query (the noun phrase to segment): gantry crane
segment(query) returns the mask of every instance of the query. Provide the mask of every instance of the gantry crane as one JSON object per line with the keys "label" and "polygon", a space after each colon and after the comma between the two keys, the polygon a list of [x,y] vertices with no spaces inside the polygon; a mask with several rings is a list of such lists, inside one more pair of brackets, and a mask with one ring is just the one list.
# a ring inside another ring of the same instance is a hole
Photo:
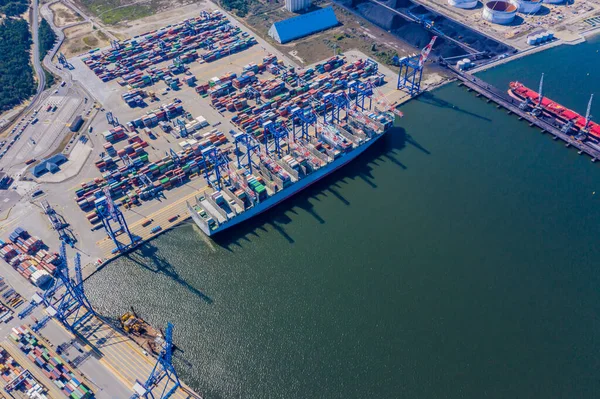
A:
{"label": "gantry crane", "polygon": [[41,203],[43,209],[49,220],[51,224],[53,229],[57,231],[60,240],[65,242],[73,247],[76,240],[72,235],[67,234],[67,229],[68,225],[49,203],[47,200],[43,200]]}
{"label": "gantry crane", "polygon": [[119,126],[119,122],[117,118],[118,117],[115,117],[111,111],[110,111],[106,113],[107,122],[111,125],[117,127],[115,126]]}
{"label": "gantry crane", "polygon": [[303,109],[298,107],[291,110],[292,134],[292,138],[294,142],[298,137],[308,140],[309,134],[309,130],[311,126],[315,129],[315,123],[317,119],[316,115],[312,109]]}
{"label": "gantry crane", "polygon": [[438,36],[433,36],[430,42],[422,49],[420,54],[408,57],[404,57],[399,60],[400,68],[398,78],[397,89],[407,92],[410,96],[414,96],[420,93],[420,87],[424,65],[429,56],[433,46]]}
{"label": "gantry crane", "polygon": [[592,117],[591,112],[591,108],[594,94],[591,94],[588,104],[585,117],[585,122],[583,127],[581,128],[577,138],[581,140],[583,140],[587,135],[589,131],[589,125],[591,121]]}
{"label": "gantry crane", "polygon": [[163,346],[156,363],[148,379],[143,383],[138,380],[133,388],[134,393],[129,399],[167,399],[173,395],[181,385],[175,369],[172,363],[173,342],[172,344],[173,323],[168,322]]}
{"label": "gantry crane", "polygon": [[[130,231],[125,218],[122,212],[118,208],[112,199],[109,188],[105,187],[103,190],[104,196],[104,201],[99,201],[96,205],[96,210],[97,214],[101,220],[104,228],[107,234],[114,242],[118,251],[122,251],[135,244],[138,238],[133,236]],[[129,239],[129,243],[123,244],[116,238],[117,233],[126,233]],[[119,227],[115,229],[113,225],[115,222]]]}

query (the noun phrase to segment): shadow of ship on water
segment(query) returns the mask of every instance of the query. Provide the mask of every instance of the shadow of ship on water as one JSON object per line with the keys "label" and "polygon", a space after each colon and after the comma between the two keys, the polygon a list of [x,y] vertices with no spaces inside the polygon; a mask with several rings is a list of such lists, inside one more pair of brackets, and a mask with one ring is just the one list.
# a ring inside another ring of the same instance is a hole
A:
{"label": "shadow of ship on water", "polygon": [[429,156],[430,152],[422,146],[401,127],[394,127],[388,133],[359,156],[348,164],[267,211],[223,232],[212,237],[213,242],[221,247],[230,251],[236,247],[242,247],[244,242],[250,242],[250,237],[260,237],[261,233],[267,233],[267,226],[269,226],[280,234],[292,245],[295,241],[289,234],[284,227],[293,220],[288,216],[288,212],[295,214],[300,210],[308,213],[320,224],[326,224],[326,217],[316,212],[311,200],[320,201],[322,196],[331,195],[339,200],[340,204],[348,207],[352,203],[339,192],[342,185],[347,184],[346,179],[354,180],[361,179],[373,189],[378,189],[371,171],[382,162],[391,162],[404,170],[408,168],[397,157],[398,153],[408,145],[412,145]]}

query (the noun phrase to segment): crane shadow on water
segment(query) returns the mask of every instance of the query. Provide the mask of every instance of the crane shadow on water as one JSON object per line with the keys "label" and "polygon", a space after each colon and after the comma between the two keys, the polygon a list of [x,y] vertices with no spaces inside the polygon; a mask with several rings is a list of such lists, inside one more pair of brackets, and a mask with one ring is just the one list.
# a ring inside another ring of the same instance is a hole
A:
{"label": "crane shadow on water", "polygon": [[209,304],[213,304],[213,300],[207,295],[181,278],[177,272],[169,262],[158,254],[158,248],[151,241],[143,243],[135,252],[127,253],[124,257],[143,268],[154,273],[161,274],[166,276],[183,287],[189,292],[197,296]]}
{"label": "crane shadow on water", "polygon": [[409,168],[398,160],[396,155],[409,143],[427,154],[431,153],[413,139],[403,128],[394,127],[387,135],[374,144],[361,155],[344,167],[319,181],[287,200],[276,206],[267,212],[228,230],[226,234],[220,234],[212,237],[213,242],[220,247],[231,252],[236,248],[243,248],[243,243],[252,244],[251,237],[258,238],[269,233],[268,225],[283,237],[290,244],[294,244],[295,240],[284,227],[292,222],[290,215],[299,215],[302,211],[310,215],[318,225],[324,225],[326,220],[315,208],[314,203],[330,196],[334,197],[345,207],[351,206],[351,201],[342,194],[343,186],[350,184],[349,180],[361,180],[374,190],[378,188],[372,173],[374,167],[378,167],[381,163],[390,162],[403,170]]}
{"label": "crane shadow on water", "polygon": [[441,108],[446,108],[451,109],[457,112],[465,114],[491,123],[492,120],[488,118],[461,108],[452,103],[451,103],[436,96],[431,92],[425,91],[416,99],[419,102]]}

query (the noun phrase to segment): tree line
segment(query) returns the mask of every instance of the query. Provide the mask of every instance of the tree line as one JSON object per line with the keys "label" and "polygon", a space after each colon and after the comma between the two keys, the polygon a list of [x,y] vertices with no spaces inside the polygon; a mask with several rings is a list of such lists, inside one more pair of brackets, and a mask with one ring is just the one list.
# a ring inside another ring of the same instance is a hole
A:
{"label": "tree line", "polygon": [[245,17],[248,13],[248,6],[251,0],[221,0],[221,3],[224,8],[229,11],[234,10],[239,17]]}
{"label": "tree line", "polygon": [[[40,60],[43,60],[44,58],[52,48],[57,39],[57,37],[55,33],[52,29],[49,23],[43,18],[42,19],[38,31],[39,38],[39,42]],[[53,85],[55,80],[54,75],[47,71],[45,67],[43,67],[46,78],[46,88],[47,88]]]}
{"label": "tree line", "polygon": [[28,23],[22,19],[7,18],[3,20],[0,26],[0,59],[0,111],[4,111],[9,110],[34,94],[36,89],[34,84],[33,71],[30,61],[30,51],[32,40]]}
{"label": "tree line", "polygon": [[4,14],[7,16],[15,16],[20,15],[27,11],[29,7],[29,0],[0,0],[0,14]]}

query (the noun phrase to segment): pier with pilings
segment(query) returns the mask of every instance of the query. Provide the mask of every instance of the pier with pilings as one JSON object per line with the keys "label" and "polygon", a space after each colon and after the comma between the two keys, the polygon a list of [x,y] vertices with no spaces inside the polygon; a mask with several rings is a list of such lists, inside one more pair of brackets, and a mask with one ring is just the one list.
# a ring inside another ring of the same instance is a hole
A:
{"label": "pier with pilings", "polygon": [[600,159],[600,150],[592,147],[585,142],[563,132],[556,126],[545,120],[538,118],[526,111],[519,108],[519,101],[509,96],[507,92],[501,90],[479,78],[468,73],[463,72],[449,66],[447,66],[459,82],[459,85],[466,87],[468,91],[472,91],[476,93],[477,97],[485,97],[487,103],[494,102],[498,109],[505,109],[508,114],[514,114],[518,116],[519,120],[524,120],[528,122],[530,127],[536,127],[540,128],[542,134],[548,134],[552,136],[554,140],[562,140],[567,148],[573,147],[577,150],[579,155],[586,154],[590,156],[593,163]]}

